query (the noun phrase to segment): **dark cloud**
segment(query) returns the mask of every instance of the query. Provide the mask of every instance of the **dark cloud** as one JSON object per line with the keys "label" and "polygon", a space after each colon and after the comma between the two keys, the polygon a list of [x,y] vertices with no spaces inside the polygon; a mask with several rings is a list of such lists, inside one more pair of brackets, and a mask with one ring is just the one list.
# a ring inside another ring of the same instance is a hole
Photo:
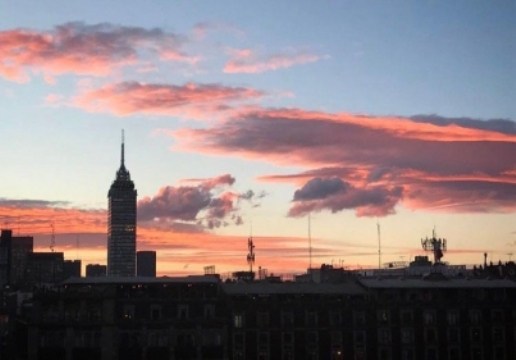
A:
{"label": "dark cloud", "polygon": [[199,212],[208,206],[212,200],[212,196],[208,190],[198,187],[183,186],[179,187],[166,186],[160,189],[158,193],[153,198],[148,197],[144,198],[138,202],[138,217],[143,221],[163,218],[167,218],[190,221],[195,220]]}
{"label": "dark cloud", "polygon": [[309,181],[300,189],[294,193],[293,206],[289,212],[289,216],[302,216],[314,211],[319,211],[328,209],[335,213],[347,209],[355,209],[358,216],[383,216],[394,213],[394,206],[401,200],[402,194],[402,187],[389,188],[376,187],[357,188],[345,182],[338,178],[323,179],[319,178],[314,178]]}
{"label": "dark cloud", "polygon": [[294,196],[294,201],[301,201],[306,200],[321,199],[326,198],[337,193],[344,193],[349,188],[349,184],[347,184],[339,178],[334,177],[332,178],[314,178],[309,181],[300,189],[295,191]]}
{"label": "dark cloud", "polygon": [[[433,116],[426,121],[421,117],[417,120],[406,118],[387,118],[310,112],[297,109],[263,109],[244,113],[212,128],[185,129],[177,133],[177,138],[183,147],[205,152],[238,155],[285,165],[295,164],[308,169],[296,174],[263,176],[268,181],[288,181],[298,184],[303,180],[305,185],[296,191],[291,215],[296,216],[312,210],[328,209],[334,212],[354,207],[359,215],[392,213],[396,203],[401,201],[411,209],[433,207],[439,198],[439,205],[475,202],[472,206],[450,207],[450,211],[514,211],[516,207],[516,140],[510,120],[493,120],[485,122],[472,119],[449,119]],[[452,123],[456,126],[444,126]]]}
{"label": "dark cloud", "polygon": [[142,224],[150,226],[177,228],[179,223],[183,229],[188,224],[194,225],[187,230],[197,231],[207,228],[211,229],[232,224],[240,225],[244,222],[238,213],[238,200],[255,194],[251,190],[243,194],[221,190],[234,184],[235,180],[231,175],[226,174],[217,177],[206,179],[188,179],[183,181],[192,184],[181,186],[164,186],[154,197],[145,197],[138,202],[138,217]]}
{"label": "dark cloud", "polygon": [[441,126],[456,125],[467,128],[487,130],[508,134],[516,134],[516,122],[508,119],[493,119],[483,120],[464,117],[454,118],[448,118],[432,114],[429,115],[415,115],[410,117],[411,120],[422,123],[429,123]]}
{"label": "dark cloud", "polygon": [[4,207],[25,208],[44,208],[61,207],[65,206],[69,204],[68,202],[60,201],[33,200],[31,199],[12,199],[0,198],[0,206]]}

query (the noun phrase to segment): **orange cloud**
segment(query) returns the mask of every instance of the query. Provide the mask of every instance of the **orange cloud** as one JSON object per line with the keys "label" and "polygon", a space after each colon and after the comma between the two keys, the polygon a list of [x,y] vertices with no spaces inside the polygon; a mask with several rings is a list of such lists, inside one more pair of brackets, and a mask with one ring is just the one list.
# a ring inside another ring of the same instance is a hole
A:
{"label": "orange cloud", "polygon": [[316,62],[325,57],[322,56],[305,52],[295,51],[293,50],[283,53],[260,57],[250,49],[233,49],[229,52],[232,58],[224,65],[224,73],[246,73],[251,74],[267,72],[287,68],[297,65]]}
{"label": "orange cloud", "polygon": [[223,113],[232,109],[229,104],[258,99],[264,94],[259,91],[250,88],[236,87],[229,87],[213,84],[198,84],[190,83],[180,86],[157,84],[147,84],[136,82],[123,82],[121,83],[107,85],[99,89],[87,90],[75,98],[74,102],[76,106],[93,112],[98,111],[109,112],[122,116],[138,113],[142,113],[154,115],[161,115],[184,116],[203,119],[212,117],[217,113]]}
{"label": "orange cloud", "polygon": [[30,72],[42,72],[49,76],[49,74],[59,75],[69,73],[98,76],[104,76],[111,73],[113,68],[136,63],[141,57],[141,52],[157,52],[162,60],[196,63],[196,58],[184,53],[181,49],[184,40],[180,36],[157,29],[147,29],[136,27],[125,27],[105,23],[93,25],[89,25],[79,22],[74,22],[61,25],[49,31],[40,31],[25,29],[6,30],[0,32],[0,76],[13,81],[27,81],[30,77]]}
{"label": "orange cloud", "polygon": [[[107,227],[106,223],[107,215],[104,210],[85,210],[63,207],[66,204],[29,200],[12,200],[0,199],[0,217],[4,222],[4,226],[13,229],[15,235],[30,235],[35,237],[35,251],[48,251],[52,234],[55,236],[55,250],[64,252],[66,259],[81,259],[84,267],[90,263],[106,264]],[[185,232],[168,228],[152,227],[142,220],[137,227],[138,250],[157,250],[158,273],[162,275],[201,274],[204,266],[215,265],[218,271],[225,273],[249,268],[246,261],[247,249],[247,238],[243,236],[220,235],[210,232]],[[255,237],[257,256],[255,270],[260,266],[276,273],[301,272],[306,266],[306,239],[282,237]],[[314,248],[314,257],[333,256],[332,249],[322,246]],[[53,231],[51,225],[55,225]]]}
{"label": "orange cloud", "polygon": [[184,129],[169,133],[177,139],[179,149],[237,156],[291,166],[295,164],[308,170],[296,174],[263,176],[262,180],[289,181],[303,188],[316,178],[323,183],[335,177],[349,185],[350,192],[338,191],[324,198],[310,199],[293,199],[292,215],[327,209],[333,211],[354,208],[358,215],[375,216],[393,213],[399,203],[411,208],[424,208],[447,204],[464,204],[446,208],[456,212],[477,212],[516,211],[516,124],[509,120],[447,119],[433,116],[416,118],[385,117],[305,111],[298,109],[254,109],[250,111],[243,111],[229,119],[210,128]]}

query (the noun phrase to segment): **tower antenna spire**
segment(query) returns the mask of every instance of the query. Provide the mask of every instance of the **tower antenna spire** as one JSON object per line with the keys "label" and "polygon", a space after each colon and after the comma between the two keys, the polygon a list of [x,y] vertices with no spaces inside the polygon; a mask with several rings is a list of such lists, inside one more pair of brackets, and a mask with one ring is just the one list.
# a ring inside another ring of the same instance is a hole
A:
{"label": "tower antenna spire", "polygon": [[124,129],[122,129],[122,133],[121,152],[121,167],[124,168],[125,166],[125,161],[124,156],[125,151],[124,146],[125,140]]}

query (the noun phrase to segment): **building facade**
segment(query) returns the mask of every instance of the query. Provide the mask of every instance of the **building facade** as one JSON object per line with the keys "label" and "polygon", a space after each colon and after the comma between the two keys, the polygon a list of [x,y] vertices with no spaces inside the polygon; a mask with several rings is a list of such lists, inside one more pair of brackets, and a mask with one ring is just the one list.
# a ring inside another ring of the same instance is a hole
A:
{"label": "building facade", "polygon": [[137,276],[148,277],[156,277],[156,251],[137,251]]}
{"label": "building facade", "polygon": [[137,212],[136,207],[137,192],[129,172],[125,167],[124,158],[124,140],[122,135],[121,154],[121,163],[115,179],[112,184],[108,193],[108,251],[107,276],[130,277],[135,276],[136,272],[136,216]]}
{"label": "building facade", "polygon": [[183,278],[121,278],[75,279],[37,293],[24,321],[27,344],[18,348],[27,350],[27,357],[34,360],[103,359],[173,359],[296,360],[300,359],[323,360],[511,360],[516,358],[516,282],[512,279],[444,278],[349,278],[330,283],[300,283],[292,282],[272,283],[265,281],[241,282],[221,282],[215,275]]}
{"label": "building facade", "polygon": [[105,277],[107,274],[107,267],[106,265],[96,264],[90,264],[86,265],[86,272],[85,276],[88,277]]}
{"label": "building facade", "polygon": [[12,230],[2,228],[0,238],[0,287],[7,284],[17,286],[23,285],[27,264],[29,254],[33,252],[33,237],[27,236],[13,236]]}

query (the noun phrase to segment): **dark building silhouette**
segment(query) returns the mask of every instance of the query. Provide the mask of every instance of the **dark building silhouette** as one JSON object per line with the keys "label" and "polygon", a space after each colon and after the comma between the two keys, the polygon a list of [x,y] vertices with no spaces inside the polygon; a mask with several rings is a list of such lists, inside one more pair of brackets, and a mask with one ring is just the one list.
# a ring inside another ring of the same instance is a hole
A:
{"label": "dark building silhouette", "polygon": [[136,204],[137,193],[134,184],[131,180],[129,171],[125,168],[124,157],[124,139],[122,133],[121,156],[121,162],[120,167],[116,174],[116,178],[113,182],[108,193],[109,204],[108,215],[108,241],[107,276],[130,277],[135,276],[136,272]]}
{"label": "dark building silhouette", "polygon": [[221,359],[259,360],[264,359],[398,360],[433,359],[437,360],[516,359],[516,309],[516,282],[512,279],[450,278],[441,276],[390,278],[343,276],[337,280],[335,276],[317,283],[252,281],[248,282],[236,281],[222,282],[214,276],[193,276],[181,278],[121,278],[77,279],[37,291],[22,324],[26,324],[25,338],[21,337],[18,352],[27,350],[29,359]]}
{"label": "dark building silhouette", "polygon": [[66,279],[72,277],[81,277],[81,260],[65,260],[64,263],[64,279]]}
{"label": "dark building silhouette", "polygon": [[0,287],[7,284],[17,286],[23,284],[27,265],[27,259],[29,254],[33,252],[33,237],[25,236],[21,237],[12,235],[12,230],[2,229],[0,237]]}
{"label": "dark building silhouette", "polygon": [[27,263],[27,267],[25,277],[26,284],[33,285],[57,283],[64,280],[64,254],[61,252],[34,252],[28,254]]}
{"label": "dark building silhouette", "polygon": [[107,267],[106,265],[94,264],[88,264],[86,267],[86,277],[105,277],[107,274]]}
{"label": "dark building silhouette", "polygon": [[137,251],[137,276],[150,277],[156,277],[156,251]]}

